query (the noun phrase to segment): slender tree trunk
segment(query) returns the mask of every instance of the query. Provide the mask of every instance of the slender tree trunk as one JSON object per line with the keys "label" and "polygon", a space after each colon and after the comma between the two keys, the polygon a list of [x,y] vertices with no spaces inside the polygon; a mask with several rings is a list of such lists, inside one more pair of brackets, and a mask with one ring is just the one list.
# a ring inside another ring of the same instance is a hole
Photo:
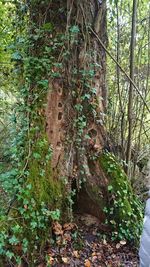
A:
{"label": "slender tree trunk", "polygon": [[[129,92],[128,107],[128,138],[127,143],[126,160],[127,167],[126,170],[127,174],[129,174],[129,165],[131,158],[131,152],[132,138],[132,134],[133,116],[133,86],[131,82],[130,84]],[[136,22],[137,4],[137,0],[133,0],[133,5],[132,22],[131,38],[130,47],[130,77],[133,81],[134,79],[134,51],[135,47],[136,31]]]}
{"label": "slender tree trunk", "polygon": [[[147,72],[146,83],[145,83],[146,85],[144,95],[145,93],[144,100],[145,98],[145,102],[148,94],[149,77],[150,69],[150,30],[149,32],[150,26],[150,7],[149,5],[148,16],[148,22],[147,20],[148,26],[148,42],[147,55],[148,61]],[[145,113],[145,106],[144,104],[142,108],[141,106],[142,111],[140,119],[140,125],[138,135],[137,147],[137,151],[141,151],[140,150],[141,146],[141,139],[143,128],[144,119]],[[138,152],[137,152],[135,158],[134,164],[133,177],[135,176],[136,164],[137,166],[138,160]]]}
{"label": "slender tree trunk", "polygon": [[[124,110],[123,106],[121,93],[120,86],[120,70],[118,64],[117,67],[117,86],[119,99],[120,111],[121,115],[120,124],[120,135],[121,145],[122,159],[125,159],[124,146]],[[120,30],[119,17],[119,13],[118,2],[116,3],[117,17],[117,62],[120,62]]]}

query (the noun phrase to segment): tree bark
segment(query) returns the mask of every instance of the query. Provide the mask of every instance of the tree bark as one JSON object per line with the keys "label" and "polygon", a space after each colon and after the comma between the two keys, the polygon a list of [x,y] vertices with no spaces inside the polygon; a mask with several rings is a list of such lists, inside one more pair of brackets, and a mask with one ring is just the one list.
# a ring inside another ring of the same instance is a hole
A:
{"label": "tree bark", "polygon": [[[131,158],[131,150],[132,134],[133,116],[133,86],[131,82],[130,84],[129,92],[128,107],[128,138],[127,143],[126,160],[126,165],[127,163],[126,171],[128,175],[129,173],[129,165]],[[132,22],[131,38],[130,49],[130,77],[134,82],[134,51],[135,47],[136,29],[136,21],[137,5],[137,1],[135,0],[133,0],[133,5]]]}

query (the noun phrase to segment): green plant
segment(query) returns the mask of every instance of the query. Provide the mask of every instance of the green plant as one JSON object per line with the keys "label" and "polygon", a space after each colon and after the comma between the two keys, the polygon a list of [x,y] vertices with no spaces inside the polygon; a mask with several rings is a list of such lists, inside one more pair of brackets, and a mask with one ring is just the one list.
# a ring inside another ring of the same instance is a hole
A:
{"label": "green plant", "polygon": [[126,175],[123,170],[122,166],[118,163],[115,157],[109,152],[105,152],[104,154],[100,156],[100,163],[103,169],[109,177],[109,184],[107,190],[108,190],[109,206],[104,208],[104,211],[107,215],[107,219],[106,223],[110,225],[113,230],[112,235],[112,239],[128,239],[126,240],[138,242],[142,227],[143,208],[141,203],[134,193],[129,181]]}

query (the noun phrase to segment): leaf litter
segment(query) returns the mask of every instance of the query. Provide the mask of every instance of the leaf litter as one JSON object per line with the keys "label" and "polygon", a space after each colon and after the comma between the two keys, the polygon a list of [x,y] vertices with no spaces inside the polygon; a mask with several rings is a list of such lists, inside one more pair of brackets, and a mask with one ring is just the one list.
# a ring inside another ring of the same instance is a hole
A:
{"label": "leaf litter", "polygon": [[127,244],[126,240],[122,240],[117,242],[112,242],[110,237],[109,240],[106,234],[106,229],[102,230],[102,226],[98,224],[97,218],[90,215],[76,215],[76,223],[66,223],[63,225],[55,221],[53,224],[54,243],[48,247],[46,252],[48,260],[46,266],[43,262],[43,267],[47,266],[60,267],[66,266],[75,267],[125,267],[139,267],[138,258],[136,249],[131,244]]}

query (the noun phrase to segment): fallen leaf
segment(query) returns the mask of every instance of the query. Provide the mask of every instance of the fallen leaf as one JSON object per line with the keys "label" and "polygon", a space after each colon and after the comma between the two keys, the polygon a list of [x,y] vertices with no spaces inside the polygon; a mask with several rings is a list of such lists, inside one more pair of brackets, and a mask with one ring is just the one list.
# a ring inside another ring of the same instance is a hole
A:
{"label": "fallen leaf", "polygon": [[103,244],[106,245],[107,245],[107,243],[106,239],[103,239]]}
{"label": "fallen leaf", "polygon": [[121,244],[119,243],[118,244],[117,242],[116,247],[118,250],[121,246]]}
{"label": "fallen leaf", "polygon": [[81,257],[79,256],[79,252],[77,251],[73,251],[73,255],[77,258]]}
{"label": "fallen leaf", "polygon": [[93,251],[92,256],[96,256],[97,254],[98,253],[94,252]]}
{"label": "fallen leaf", "polygon": [[63,229],[66,231],[69,231],[75,228],[77,228],[76,224],[72,223],[66,223],[63,225]]}
{"label": "fallen leaf", "polygon": [[86,260],[85,261],[84,266],[87,267],[91,267],[91,263],[88,259]]}
{"label": "fallen leaf", "polygon": [[62,257],[62,259],[63,263],[67,264],[68,262],[68,258],[64,257]]}
{"label": "fallen leaf", "polygon": [[63,235],[63,232],[62,227],[57,221],[53,223],[52,228],[55,235]]}
{"label": "fallen leaf", "polygon": [[125,240],[121,240],[120,243],[122,245],[126,245],[126,241]]}

